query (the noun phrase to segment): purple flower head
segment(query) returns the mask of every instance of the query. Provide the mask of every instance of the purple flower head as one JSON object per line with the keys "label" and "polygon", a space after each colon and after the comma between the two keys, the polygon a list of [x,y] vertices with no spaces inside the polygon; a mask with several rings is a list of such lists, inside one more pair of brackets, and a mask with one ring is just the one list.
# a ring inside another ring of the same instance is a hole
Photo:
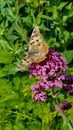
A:
{"label": "purple flower head", "polygon": [[42,92],[37,94],[34,96],[33,102],[34,101],[40,101],[45,102],[47,97],[46,94],[46,92]]}
{"label": "purple flower head", "polygon": [[32,90],[34,94],[36,94],[40,92],[41,92],[41,91],[44,87],[45,86],[44,82],[40,81],[40,82],[32,87]]}
{"label": "purple flower head", "polygon": [[40,88],[38,84],[34,86],[33,85],[32,90],[34,94],[38,94],[40,90]]}
{"label": "purple flower head", "polygon": [[73,76],[71,75],[66,75],[65,78],[64,89],[66,92],[67,93],[70,95],[73,95]]}
{"label": "purple flower head", "polygon": [[60,103],[60,108],[63,110],[67,110],[71,108],[72,106],[70,102],[64,101],[61,105]]}
{"label": "purple flower head", "polygon": [[66,75],[65,78],[66,82],[71,83],[73,83],[73,76],[71,75]]}

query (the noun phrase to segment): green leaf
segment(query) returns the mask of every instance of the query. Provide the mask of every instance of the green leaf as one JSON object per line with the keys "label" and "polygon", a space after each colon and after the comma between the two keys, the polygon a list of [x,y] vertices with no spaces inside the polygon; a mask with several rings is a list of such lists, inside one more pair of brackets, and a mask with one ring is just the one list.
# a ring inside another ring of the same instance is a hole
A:
{"label": "green leaf", "polygon": [[4,69],[3,67],[3,71],[6,75],[15,74],[16,72],[16,67],[18,67],[13,64],[8,64],[10,65],[5,65]]}
{"label": "green leaf", "polygon": [[69,128],[65,122],[62,124],[62,130],[69,130]]}
{"label": "green leaf", "polygon": [[26,23],[26,25],[31,26],[32,24],[32,20],[30,16],[26,16],[28,17],[22,17],[23,23]]}
{"label": "green leaf", "polygon": [[71,122],[73,122],[73,108],[70,108],[68,111],[68,116]]}
{"label": "green leaf", "polygon": [[33,3],[33,7],[36,8],[40,5],[39,4],[38,0],[34,0]]}
{"label": "green leaf", "polygon": [[12,50],[12,48],[7,41],[0,39],[0,45],[1,45],[3,49],[7,49]]}
{"label": "green leaf", "polygon": [[66,72],[68,74],[69,74],[73,75],[73,67],[69,67]]}
{"label": "green leaf", "polygon": [[8,64],[12,62],[13,60],[13,56],[9,51],[5,50],[0,50],[0,63]]}
{"label": "green leaf", "polygon": [[58,7],[59,10],[62,10],[64,8],[62,7],[66,7],[64,6],[68,3],[66,2],[61,2],[59,6]]}
{"label": "green leaf", "polygon": [[42,12],[41,12],[39,14],[38,12],[37,18],[36,20],[38,21],[36,22],[38,26],[41,22],[41,20]]}
{"label": "green leaf", "polygon": [[56,7],[54,5],[53,10],[53,18],[57,20],[58,18],[58,11]]}
{"label": "green leaf", "polygon": [[65,58],[66,56],[67,62],[65,63],[69,64],[73,59],[73,50],[67,50],[62,53],[62,54]]}
{"label": "green leaf", "polygon": [[7,124],[6,125],[4,129],[5,130],[12,130],[13,129],[11,124],[9,123]]}
{"label": "green leaf", "polygon": [[49,27],[48,29],[43,23],[40,25],[40,29],[45,31],[49,31]]}
{"label": "green leaf", "polygon": [[6,75],[3,70],[2,68],[0,71],[0,78],[7,76]]}
{"label": "green leaf", "polygon": [[41,17],[42,19],[49,20],[53,20],[53,17],[50,17],[46,15],[42,14]]}
{"label": "green leaf", "polygon": [[0,103],[6,102],[9,101],[11,102],[11,100],[16,99],[16,96],[12,94],[10,95],[6,95],[5,97],[1,98]]}
{"label": "green leaf", "polygon": [[24,128],[23,123],[22,125],[19,121],[18,124],[14,125],[14,130],[24,130]]}

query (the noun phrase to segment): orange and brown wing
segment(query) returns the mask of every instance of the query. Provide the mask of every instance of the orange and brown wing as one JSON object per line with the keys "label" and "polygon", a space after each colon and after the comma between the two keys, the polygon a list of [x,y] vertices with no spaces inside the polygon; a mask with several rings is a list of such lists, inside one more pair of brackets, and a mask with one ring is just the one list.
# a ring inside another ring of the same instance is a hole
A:
{"label": "orange and brown wing", "polygon": [[46,43],[46,42],[43,41],[42,36],[38,28],[36,27],[35,27],[31,35],[29,46],[29,49],[30,57],[32,61],[32,62],[36,62],[37,63],[42,61],[46,59],[46,55],[48,54],[48,47]]}
{"label": "orange and brown wing", "polygon": [[16,71],[20,71],[23,67],[28,67],[31,63],[31,59],[27,56],[25,56],[21,61],[17,68],[16,67]]}
{"label": "orange and brown wing", "polygon": [[37,48],[36,48],[34,53],[33,54],[32,56],[30,52],[30,57],[32,61],[32,62],[36,62],[37,63],[41,62],[46,59],[46,55],[48,54],[48,48],[46,43],[44,42],[40,44],[38,44]]}

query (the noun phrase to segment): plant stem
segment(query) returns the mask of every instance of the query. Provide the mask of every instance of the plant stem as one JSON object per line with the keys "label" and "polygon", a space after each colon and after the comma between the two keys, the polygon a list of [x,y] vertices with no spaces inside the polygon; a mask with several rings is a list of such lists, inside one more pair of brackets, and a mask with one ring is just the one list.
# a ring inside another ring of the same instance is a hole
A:
{"label": "plant stem", "polygon": [[61,109],[59,106],[58,106],[61,114],[64,120],[68,126],[70,130],[73,130],[73,127],[71,123],[68,119],[65,114]]}
{"label": "plant stem", "polygon": [[68,119],[63,111],[58,104],[59,104],[58,98],[57,100],[55,93],[54,95],[54,90],[52,89],[51,88],[52,96],[57,105],[59,109],[59,111],[61,114],[64,120],[69,128],[69,130],[73,130],[73,127],[71,123]]}

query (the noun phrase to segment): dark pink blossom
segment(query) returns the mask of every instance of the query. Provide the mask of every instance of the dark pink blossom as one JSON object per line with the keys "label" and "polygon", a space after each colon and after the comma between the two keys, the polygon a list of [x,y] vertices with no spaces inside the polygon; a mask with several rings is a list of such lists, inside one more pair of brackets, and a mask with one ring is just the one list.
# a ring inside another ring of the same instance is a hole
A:
{"label": "dark pink blossom", "polygon": [[66,92],[67,93],[70,95],[73,95],[73,76],[71,75],[67,75],[65,76],[64,89]]}
{"label": "dark pink blossom", "polygon": [[73,105],[69,102],[65,101],[64,102],[60,104],[61,109],[63,110],[67,110],[71,108],[72,106]]}

